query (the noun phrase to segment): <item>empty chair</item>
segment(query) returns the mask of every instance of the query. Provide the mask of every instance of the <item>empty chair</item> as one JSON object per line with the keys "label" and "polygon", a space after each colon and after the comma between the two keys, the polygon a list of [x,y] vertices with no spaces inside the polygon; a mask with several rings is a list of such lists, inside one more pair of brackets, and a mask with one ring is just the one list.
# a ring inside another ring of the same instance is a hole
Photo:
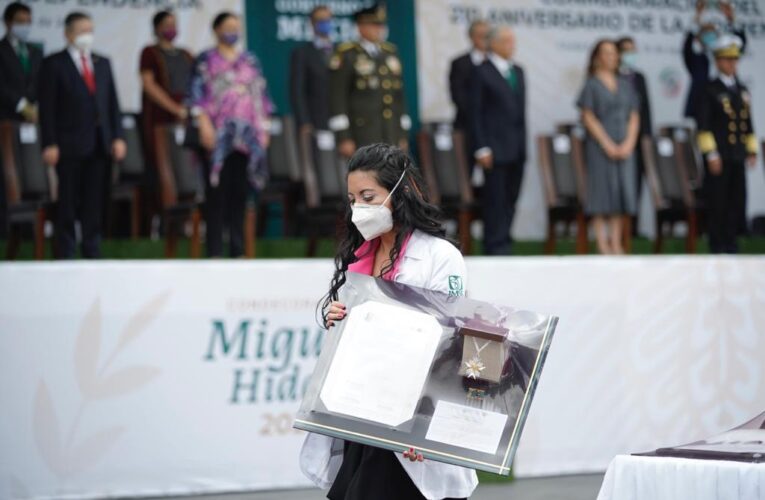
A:
{"label": "empty chair", "polygon": [[199,230],[201,221],[200,204],[203,192],[200,175],[194,153],[183,147],[174,126],[157,126],[155,130],[156,165],[158,170],[163,227],[165,232],[165,257],[176,257],[177,239],[182,226],[187,220],[191,220],[191,244],[190,253],[192,257],[197,258],[201,255]]}
{"label": "empty chair", "polygon": [[458,235],[462,252],[469,254],[472,247],[472,239],[470,231],[471,222],[478,217],[478,205],[474,199],[466,157],[464,136],[462,132],[453,130],[451,124],[442,123],[424,125],[417,136],[417,142],[420,160],[424,176],[429,188],[431,201],[441,207],[447,217],[456,219],[458,224]]}
{"label": "empty chair", "polygon": [[10,121],[2,121],[0,125],[0,153],[2,161],[2,175],[4,175],[7,207],[8,239],[6,254],[6,259],[14,259],[17,255],[21,239],[21,226],[32,225],[34,238],[34,257],[41,260],[44,256],[44,245],[45,241],[44,228],[51,205],[52,196],[48,174],[48,168],[43,164],[38,130],[35,125],[25,124],[21,125]]}
{"label": "empty chair", "polygon": [[579,190],[574,162],[571,137],[565,133],[559,133],[554,135],[542,135],[537,138],[540,171],[542,175],[543,187],[548,213],[547,239],[545,245],[545,253],[550,254],[555,252],[557,236],[556,226],[560,223],[564,224],[566,235],[570,234],[571,223],[575,221],[577,228],[577,242],[583,240],[586,247],[587,235],[587,223],[580,201]]}
{"label": "empty chair", "polygon": [[290,116],[273,116],[271,121],[270,142],[267,152],[267,159],[270,177],[269,183],[259,196],[259,204],[261,208],[260,219],[264,221],[268,214],[268,208],[275,203],[281,207],[284,235],[292,235],[295,231],[295,207],[302,188],[302,175],[298,155],[298,149],[294,119]]}
{"label": "empty chair", "polygon": [[677,158],[681,165],[685,170],[688,181],[692,190],[698,193],[701,190],[703,177],[703,163],[695,139],[695,132],[689,127],[678,125],[662,126],[659,131],[659,136],[668,138],[673,141]]}
{"label": "empty chair", "polygon": [[675,224],[682,221],[688,223],[688,229],[686,241],[686,252],[695,253],[698,228],[698,216],[699,210],[687,176],[686,170],[678,159],[678,151],[673,140],[667,137],[643,137],[641,146],[643,150],[647,178],[656,213],[656,236],[654,244],[654,252],[659,254],[662,250],[666,226],[671,234]]}
{"label": "empty chair", "polygon": [[308,235],[307,255],[315,257],[319,236],[336,236],[342,222],[347,201],[347,194],[345,184],[345,164],[336,151],[333,133],[328,131],[315,131],[303,130],[298,136],[299,155],[305,194],[303,203],[301,207],[302,215]]}
{"label": "empty chair", "polygon": [[[116,203],[128,203],[130,208],[130,235],[132,239],[137,239],[140,233],[142,184],[144,177],[145,166],[142,141],[142,133],[140,129],[141,120],[137,114],[127,113],[122,116],[122,123],[127,150],[126,157],[120,162],[115,165],[116,169],[111,188],[111,202]],[[110,210],[111,216],[109,222],[110,230],[113,225],[113,217],[114,211]]]}

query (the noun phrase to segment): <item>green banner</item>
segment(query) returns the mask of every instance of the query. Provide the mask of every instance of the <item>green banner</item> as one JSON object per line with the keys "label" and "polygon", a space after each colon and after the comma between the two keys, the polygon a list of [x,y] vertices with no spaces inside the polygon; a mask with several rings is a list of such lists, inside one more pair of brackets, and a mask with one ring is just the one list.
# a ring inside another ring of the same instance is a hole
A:
{"label": "green banner", "polygon": [[[261,60],[268,83],[269,90],[280,114],[291,114],[289,99],[289,76],[290,54],[295,46],[312,38],[312,30],[308,15],[313,8],[319,5],[326,5],[333,11],[335,18],[335,29],[334,40],[338,43],[356,38],[356,30],[352,17],[354,12],[375,2],[368,0],[245,0],[245,6],[248,46]],[[417,72],[414,8],[414,0],[397,0],[387,4],[389,27],[389,42],[397,44],[402,62],[408,111],[416,128],[418,123]]]}

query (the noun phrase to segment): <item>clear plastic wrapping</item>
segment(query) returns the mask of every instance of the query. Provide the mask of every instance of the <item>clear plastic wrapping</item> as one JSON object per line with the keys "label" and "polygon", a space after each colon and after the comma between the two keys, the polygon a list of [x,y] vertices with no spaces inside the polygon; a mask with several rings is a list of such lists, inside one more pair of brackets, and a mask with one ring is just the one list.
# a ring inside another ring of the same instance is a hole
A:
{"label": "clear plastic wrapping", "polygon": [[511,465],[557,322],[556,317],[422,289],[350,272],[341,292],[341,301],[347,306],[348,316],[330,329],[294,424],[296,428],[400,452],[413,448],[429,459],[505,475],[509,474]]}

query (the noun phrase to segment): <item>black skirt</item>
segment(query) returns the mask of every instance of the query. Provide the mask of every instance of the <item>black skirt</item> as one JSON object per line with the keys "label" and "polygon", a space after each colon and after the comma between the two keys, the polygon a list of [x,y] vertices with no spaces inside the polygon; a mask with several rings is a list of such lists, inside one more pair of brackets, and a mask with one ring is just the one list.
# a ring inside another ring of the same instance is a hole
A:
{"label": "black skirt", "polygon": [[394,452],[347,441],[344,445],[343,461],[333,484],[326,497],[332,500],[420,500],[425,498],[419,491],[400,463]]}

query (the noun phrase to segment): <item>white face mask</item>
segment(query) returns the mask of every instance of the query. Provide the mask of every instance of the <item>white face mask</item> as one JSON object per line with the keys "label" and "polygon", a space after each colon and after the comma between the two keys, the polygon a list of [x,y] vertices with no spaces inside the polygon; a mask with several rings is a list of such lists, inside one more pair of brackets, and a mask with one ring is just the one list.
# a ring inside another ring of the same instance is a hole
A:
{"label": "white face mask", "polygon": [[352,221],[365,240],[369,241],[386,233],[393,229],[393,220],[392,211],[385,204],[391,197],[403,179],[406,174],[406,169],[382,204],[378,205],[374,205],[354,203],[352,206]]}
{"label": "white face mask", "polygon": [[11,31],[12,35],[22,42],[27,42],[28,39],[31,33],[31,24],[23,23],[25,24],[13,24],[11,27]]}
{"label": "white face mask", "polygon": [[94,37],[93,33],[82,33],[75,38],[73,43],[75,47],[81,51],[88,51],[92,48],[94,41]]}

